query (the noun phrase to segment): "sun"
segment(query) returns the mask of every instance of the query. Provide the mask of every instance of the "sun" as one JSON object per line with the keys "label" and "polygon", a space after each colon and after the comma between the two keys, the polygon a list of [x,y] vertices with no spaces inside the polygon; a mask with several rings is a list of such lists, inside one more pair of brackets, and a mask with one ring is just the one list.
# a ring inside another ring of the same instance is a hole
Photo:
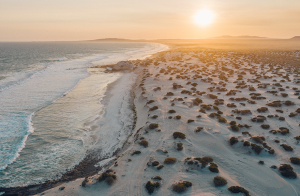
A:
{"label": "sun", "polygon": [[214,14],[211,10],[201,10],[197,12],[194,16],[195,22],[200,25],[203,26],[204,26],[208,25],[212,23],[215,15]]}

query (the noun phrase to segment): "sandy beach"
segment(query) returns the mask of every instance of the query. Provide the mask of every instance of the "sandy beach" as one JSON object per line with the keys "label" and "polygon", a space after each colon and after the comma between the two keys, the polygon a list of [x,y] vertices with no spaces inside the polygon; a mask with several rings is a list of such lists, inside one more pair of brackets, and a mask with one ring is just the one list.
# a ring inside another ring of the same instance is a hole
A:
{"label": "sandy beach", "polygon": [[[135,82],[131,90],[134,126],[128,140],[116,153],[114,157],[101,162],[94,167],[89,164],[88,168],[94,168],[94,172],[82,178],[74,178],[58,183],[52,183],[53,188],[36,195],[151,195],[215,195],[234,195],[240,191],[240,195],[300,195],[298,175],[300,171],[299,165],[299,110],[298,69],[295,63],[300,54],[296,51],[237,52],[222,50],[195,48],[179,48],[160,53],[142,61],[133,61],[134,66],[133,71],[127,74],[135,74]],[[222,177],[221,183],[217,183],[218,176]],[[112,89],[118,90],[117,84]]]}

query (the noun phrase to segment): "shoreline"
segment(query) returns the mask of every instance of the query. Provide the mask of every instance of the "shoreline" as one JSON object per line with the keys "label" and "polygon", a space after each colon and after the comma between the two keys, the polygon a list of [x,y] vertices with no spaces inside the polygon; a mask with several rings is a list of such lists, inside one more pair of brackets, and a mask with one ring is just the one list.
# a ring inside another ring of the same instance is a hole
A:
{"label": "shoreline", "polygon": [[[66,170],[59,179],[52,180],[48,180],[42,183],[24,186],[11,187],[5,188],[7,187],[0,187],[0,192],[3,196],[20,194],[23,195],[32,195],[40,193],[44,191],[60,185],[63,183],[76,180],[77,179],[84,178],[95,175],[104,168],[110,167],[117,158],[112,157],[116,157],[121,152],[126,151],[127,144],[134,132],[136,128],[137,119],[136,115],[135,104],[134,105],[135,98],[132,94],[130,99],[132,103],[133,107],[133,111],[135,114],[135,123],[133,124],[133,128],[131,133],[123,143],[122,147],[114,151],[112,156],[108,158],[99,158],[95,153],[97,152],[88,152],[87,150],[87,155],[76,165],[70,169]],[[105,93],[105,96],[101,102],[102,103],[108,102],[110,98],[109,95],[114,86],[115,86],[119,83],[123,76],[122,76],[115,81],[107,85],[107,89]],[[114,158],[108,162],[102,166],[95,166],[102,161],[112,158]],[[111,65],[103,65],[98,67],[92,66],[89,68],[98,68],[102,69]],[[131,93],[134,93],[134,90],[137,86],[137,78],[134,83],[134,87],[131,88]],[[146,58],[147,59],[151,58],[162,51],[153,54]]]}

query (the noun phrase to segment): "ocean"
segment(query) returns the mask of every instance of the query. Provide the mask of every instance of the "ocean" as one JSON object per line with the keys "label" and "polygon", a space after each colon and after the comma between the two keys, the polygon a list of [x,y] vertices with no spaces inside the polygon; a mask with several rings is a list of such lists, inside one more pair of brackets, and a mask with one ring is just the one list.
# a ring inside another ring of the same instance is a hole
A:
{"label": "ocean", "polygon": [[[125,100],[129,98],[129,92],[134,80],[134,75],[119,73],[105,73],[100,69],[90,69],[91,65],[101,65],[117,63],[118,61],[140,59],[146,58],[150,55],[167,49],[167,46],[153,43],[111,43],[89,42],[33,42],[29,43],[0,43],[0,187],[22,186],[39,183],[51,179],[58,178],[62,172],[78,163],[84,157],[85,153],[96,145],[102,148],[108,158],[111,151],[116,149],[120,139],[113,141],[115,136],[111,130],[111,135],[107,134],[107,129],[115,130],[120,135],[124,134],[123,140],[127,133],[119,133],[126,126],[130,127],[130,115],[119,116],[115,113],[127,110],[120,100]],[[102,101],[109,85],[122,77],[122,81],[111,98],[116,104],[108,101],[106,105]],[[111,120],[113,128],[105,123]],[[105,141],[116,144],[110,146]],[[103,116],[104,110],[106,114],[105,121]],[[124,122],[129,123],[124,126]]]}

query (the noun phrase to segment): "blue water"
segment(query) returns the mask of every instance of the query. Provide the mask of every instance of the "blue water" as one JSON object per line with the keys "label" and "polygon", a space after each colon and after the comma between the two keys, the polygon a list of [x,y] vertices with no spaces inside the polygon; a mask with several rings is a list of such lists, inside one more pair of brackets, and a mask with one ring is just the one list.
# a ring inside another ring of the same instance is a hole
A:
{"label": "blue water", "polygon": [[142,58],[166,48],[158,44],[134,43],[62,43],[0,43],[0,186],[17,186],[35,183],[52,178],[69,167],[73,166],[84,154],[89,145],[84,143],[84,136],[86,132],[84,124],[87,120],[98,114],[102,107],[99,103],[104,96],[106,84],[116,80],[122,74],[105,74],[101,72],[92,75],[88,72],[87,68],[94,64],[109,64],[124,60]]}

